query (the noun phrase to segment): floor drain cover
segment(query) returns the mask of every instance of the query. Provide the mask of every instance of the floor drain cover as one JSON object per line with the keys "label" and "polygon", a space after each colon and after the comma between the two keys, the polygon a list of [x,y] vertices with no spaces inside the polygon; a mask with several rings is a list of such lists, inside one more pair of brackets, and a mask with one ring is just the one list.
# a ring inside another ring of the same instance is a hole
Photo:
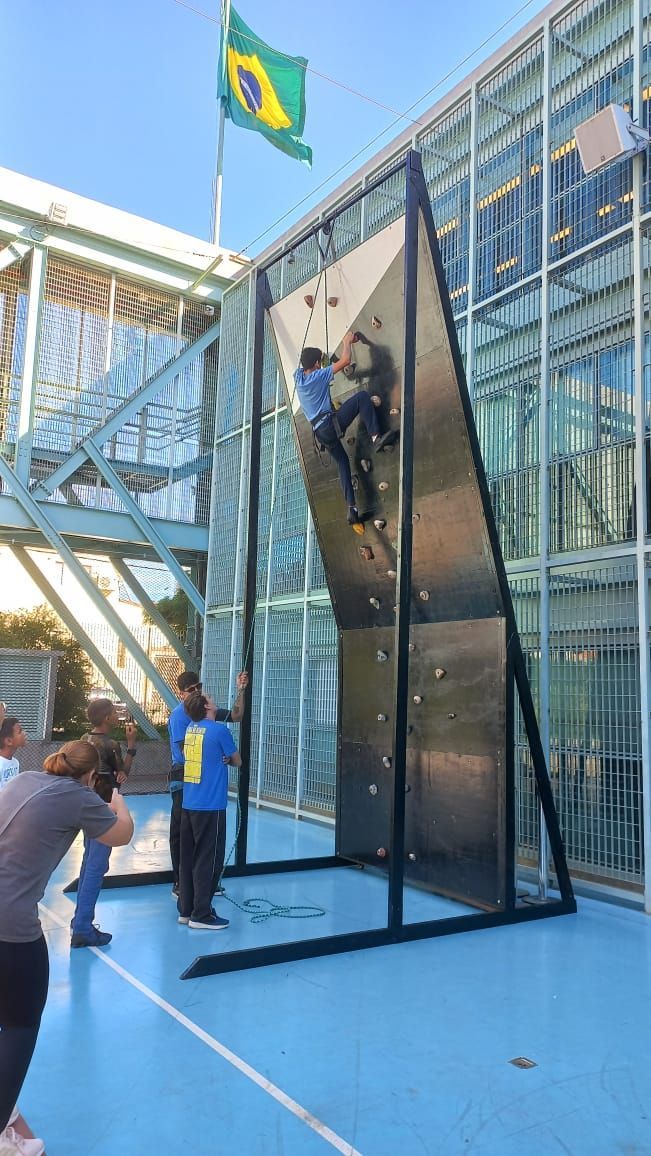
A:
{"label": "floor drain cover", "polygon": [[534,1068],[538,1065],[534,1061],[522,1056],[510,1060],[509,1063],[521,1069],[529,1069]]}

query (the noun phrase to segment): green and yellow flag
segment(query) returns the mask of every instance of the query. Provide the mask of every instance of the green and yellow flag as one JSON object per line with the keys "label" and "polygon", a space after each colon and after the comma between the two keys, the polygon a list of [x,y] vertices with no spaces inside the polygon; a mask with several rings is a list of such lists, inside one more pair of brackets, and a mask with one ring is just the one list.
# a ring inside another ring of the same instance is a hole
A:
{"label": "green and yellow flag", "polygon": [[301,139],[305,118],[305,71],[308,61],[302,57],[289,57],[268,46],[254,34],[231,7],[229,25],[222,46],[219,97],[223,104],[226,116],[238,126],[262,133],[275,147],[310,166],[312,162],[312,150]]}

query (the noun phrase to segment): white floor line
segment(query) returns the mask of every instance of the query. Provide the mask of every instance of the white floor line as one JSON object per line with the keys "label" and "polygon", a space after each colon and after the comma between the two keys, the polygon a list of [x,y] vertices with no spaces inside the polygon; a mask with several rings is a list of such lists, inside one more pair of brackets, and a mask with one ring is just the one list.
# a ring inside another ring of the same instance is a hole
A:
{"label": "white floor line", "polygon": [[[160,996],[98,948],[86,948],[103,962],[183,1027],[189,1031],[311,1129],[344,1156],[361,1156],[360,1152],[269,1080]],[[59,926],[69,931],[69,922],[41,903],[39,908]]]}

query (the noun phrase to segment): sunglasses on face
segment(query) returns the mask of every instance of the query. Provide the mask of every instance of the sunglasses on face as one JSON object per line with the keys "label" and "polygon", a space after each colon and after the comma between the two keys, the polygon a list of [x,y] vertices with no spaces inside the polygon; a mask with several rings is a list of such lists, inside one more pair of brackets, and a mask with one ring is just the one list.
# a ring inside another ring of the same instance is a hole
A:
{"label": "sunglasses on face", "polygon": [[193,685],[186,688],[186,692],[189,693],[202,690],[202,684],[203,683],[199,682]]}

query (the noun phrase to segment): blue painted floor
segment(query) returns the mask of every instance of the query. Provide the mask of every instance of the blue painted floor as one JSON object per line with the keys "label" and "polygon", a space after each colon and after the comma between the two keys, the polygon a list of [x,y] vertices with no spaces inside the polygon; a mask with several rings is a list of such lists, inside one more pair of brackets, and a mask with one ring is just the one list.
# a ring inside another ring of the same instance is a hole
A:
{"label": "blue painted floor", "polygon": [[[115,938],[104,952],[70,951],[68,925],[74,902],[61,889],[76,874],[81,848],[76,844],[47,890],[44,919],[51,955],[51,988],[39,1043],[21,1100],[24,1113],[52,1156],[133,1156],[144,1154],[209,1156],[305,1156],[336,1151],[374,1156],[475,1153],[490,1156],[651,1154],[651,923],[647,916],[585,900],[574,916],[192,981],[181,981],[178,974],[198,954],[378,925],[385,913],[386,886],[370,873],[341,869],[228,882],[234,898],[258,895],[286,904],[318,904],[326,910],[324,918],[254,925],[223,899],[217,909],[233,921],[225,933],[191,931],[178,925],[169,886],[133,888],[104,892],[98,910],[99,921]],[[271,813],[253,811],[250,820],[251,859],[332,853],[332,831]],[[138,826],[134,844],[112,855],[113,872],[167,868],[167,798],[129,799]],[[466,912],[461,906],[410,890],[407,910],[413,919]],[[523,1054],[538,1065],[521,1071],[507,1061]]]}

